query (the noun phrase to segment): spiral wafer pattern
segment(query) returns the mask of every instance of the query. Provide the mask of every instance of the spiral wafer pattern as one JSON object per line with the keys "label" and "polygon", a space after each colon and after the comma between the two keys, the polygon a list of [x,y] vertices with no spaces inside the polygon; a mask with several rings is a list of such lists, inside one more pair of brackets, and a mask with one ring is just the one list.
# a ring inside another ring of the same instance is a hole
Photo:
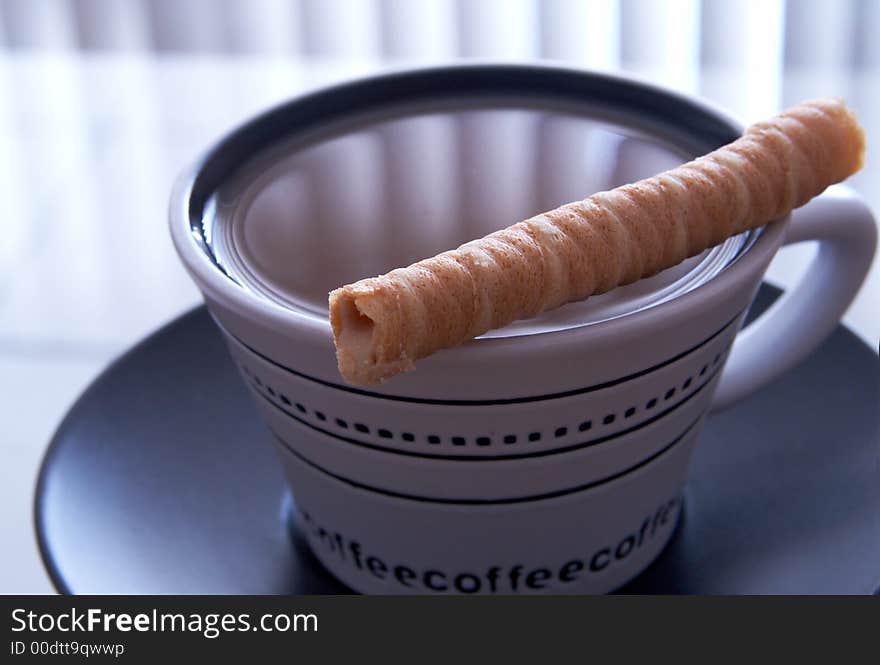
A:
{"label": "spiral wafer pattern", "polygon": [[654,275],[735,235],[770,222],[812,199],[830,185],[850,176],[862,167],[865,139],[854,115],[840,99],[823,99],[802,103],[767,121],[750,126],[739,139],[704,156],[658,175],[569,203],[410,266],[336,289],[329,294],[330,314],[340,372],[349,383],[363,385],[375,383],[412,368],[414,361],[520,319]]}

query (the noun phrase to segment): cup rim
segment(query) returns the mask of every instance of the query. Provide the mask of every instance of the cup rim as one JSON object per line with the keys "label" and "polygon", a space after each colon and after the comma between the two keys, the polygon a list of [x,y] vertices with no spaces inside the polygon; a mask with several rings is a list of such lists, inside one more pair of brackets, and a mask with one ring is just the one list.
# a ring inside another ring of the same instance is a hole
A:
{"label": "cup rim", "polygon": [[[379,109],[428,96],[434,84],[450,85],[453,80],[466,89],[461,96],[478,91],[474,84],[498,82],[500,90],[511,94],[509,86],[520,85],[520,92],[546,98],[550,94],[569,102],[596,103],[590,96],[596,86],[614,91],[633,118],[640,119],[696,142],[697,132],[703,132],[702,142],[718,147],[740,136],[744,125],[725,110],[708,101],[671,90],[634,75],[602,72],[554,64],[495,62],[471,62],[442,65],[399,68],[322,87],[283,102],[247,120],[225,134],[178,176],[170,197],[169,222],[174,247],[203,293],[247,319],[260,321],[278,331],[295,331],[297,337],[319,346],[333,345],[329,319],[321,319],[262,297],[238,285],[216,263],[201,234],[200,223],[209,194],[235,168],[270,145],[281,129],[287,137],[298,128],[303,132],[363,110]],[[763,267],[782,242],[790,215],[786,215],[762,227],[737,259],[712,279],[675,298],[621,316],[587,325],[518,336],[481,337],[449,350],[468,362],[491,355],[518,352],[536,336],[567,345],[589,337],[611,334],[622,325],[649,326],[673,313],[684,316],[707,301],[721,296],[743,277]],[[347,102],[359,99],[363,108],[353,110]],[[532,84],[539,89],[527,89],[525,84]],[[389,102],[388,93],[398,97]]]}

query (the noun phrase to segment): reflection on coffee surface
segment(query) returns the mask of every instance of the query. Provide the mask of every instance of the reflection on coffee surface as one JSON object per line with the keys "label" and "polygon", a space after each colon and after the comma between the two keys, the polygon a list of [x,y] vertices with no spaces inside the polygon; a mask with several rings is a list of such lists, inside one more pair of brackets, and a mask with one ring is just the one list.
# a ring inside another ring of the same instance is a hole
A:
{"label": "reflection on coffee surface", "polygon": [[[654,138],[607,122],[563,112],[504,106],[404,115],[360,124],[308,145],[281,146],[243,166],[213,198],[205,231],[218,262],[242,285],[275,301],[326,319],[328,292],[338,286],[413,263],[559,205],[670,169],[692,157]],[[649,279],[509,325],[485,336],[507,336],[563,329],[620,316],[671,299],[706,282],[728,265],[747,244],[744,234]]]}

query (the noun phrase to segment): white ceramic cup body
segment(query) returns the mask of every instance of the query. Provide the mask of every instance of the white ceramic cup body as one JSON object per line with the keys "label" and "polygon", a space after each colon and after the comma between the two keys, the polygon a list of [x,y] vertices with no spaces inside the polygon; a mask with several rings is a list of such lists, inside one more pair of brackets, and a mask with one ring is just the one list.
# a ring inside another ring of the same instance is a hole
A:
{"label": "white ceramic cup body", "polygon": [[[344,386],[337,373],[329,324],[262,299],[240,288],[212,263],[192,223],[199,182],[223,154],[223,145],[181,178],[172,197],[171,226],[176,248],[204,296],[274,438],[312,549],[329,570],[356,591],[383,593],[482,593],[607,592],[643,571],[667,543],[679,514],[690,453],[710,407],[731,348],[769,262],[785,240],[788,216],[754,234],[746,251],[713,280],[673,300],[622,317],[568,330],[521,337],[479,339],[421,361],[416,370],[369,391]],[[248,124],[225,144],[243,144],[249,132],[326,101],[367,98],[411,85],[416,90],[461,74],[463,87],[478,70],[486,82],[533,76],[536,82],[559,78],[561,91],[573,82],[626,99],[643,96],[648,106],[669,104],[714,127],[714,142],[730,140],[741,128],[719,110],[633,80],[547,67],[498,66],[433,69],[386,76],[327,91],[288,105]],[[644,111],[644,131],[652,131],[652,113]],[[845,295],[851,299],[861,279],[853,279]],[[738,398],[751,387],[741,383],[733,390]],[[841,312],[824,312],[831,322]]]}
{"label": "white ceramic cup body", "polygon": [[635,470],[590,488],[537,499],[491,503],[429,502],[366,490],[327,475],[284,450],[280,456],[297,497],[301,526],[314,553],[331,572],[349,586],[362,592],[386,594],[411,593],[603,593],[618,587],[651,562],[669,541],[678,520],[681,507],[680,489],[685,477],[687,464],[695,439],[696,429],[661,456]]}

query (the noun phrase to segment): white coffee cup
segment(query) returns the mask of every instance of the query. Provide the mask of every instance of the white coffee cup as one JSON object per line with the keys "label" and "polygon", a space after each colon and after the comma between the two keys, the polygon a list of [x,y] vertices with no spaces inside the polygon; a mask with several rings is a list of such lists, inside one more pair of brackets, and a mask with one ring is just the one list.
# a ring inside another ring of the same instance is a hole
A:
{"label": "white coffee cup", "polygon": [[[383,593],[487,593],[606,592],[631,579],[655,558],[671,535],[679,513],[690,453],[706,415],[753,392],[805,358],[836,325],[868,271],[877,238],[873,218],[861,200],[843,188],[834,188],[800,210],[678,270],[617,295],[576,306],[545,330],[512,330],[484,337],[420,361],[415,371],[368,390],[346,386],[338,375],[329,325],[322,311],[275,298],[270,274],[265,286],[249,280],[253,268],[217,253],[223,238],[257,236],[255,252],[282,267],[286,256],[273,234],[287,234],[284,205],[270,233],[246,220],[222,237],[211,221],[229,201],[217,193],[248,164],[256,174],[248,187],[265,190],[279,146],[295,155],[336,139],[354,124],[435,111],[482,99],[533,107],[564,108],[567,114],[619,122],[636,133],[693,155],[735,139],[742,126],[714,107],[636,80],[557,67],[528,65],[468,65],[397,72],[340,85],[291,101],[234,130],[178,180],[171,201],[171,229],[176,248],[201,291],[273,435],[312,549],[331,572],[357,591]],[[737,333],[771,258],[783,243],[818,240],[821,249],[802,282],[743,332]],[[433,158],[421,142],[410,167],[390,169],[392,182]],[[571,148],[563,141],[542,144],[544,158]],[[491,141],[481,129],[467,135],[467,146]],[[357,215],[358,206],[332,201],[341,213]],[[245,188],[236,205],[262,200]],[[696,286],[686,287],[695,273],[715,270]],[[514,122],[499,151],[519,137]],[[378,187],[368,181],[362,188],[366,201]],[[413,209],[405,189],[395,195]],[[482,159],[476,149],[462,165]],[[373,152],[363,152],[368,174]]]}

